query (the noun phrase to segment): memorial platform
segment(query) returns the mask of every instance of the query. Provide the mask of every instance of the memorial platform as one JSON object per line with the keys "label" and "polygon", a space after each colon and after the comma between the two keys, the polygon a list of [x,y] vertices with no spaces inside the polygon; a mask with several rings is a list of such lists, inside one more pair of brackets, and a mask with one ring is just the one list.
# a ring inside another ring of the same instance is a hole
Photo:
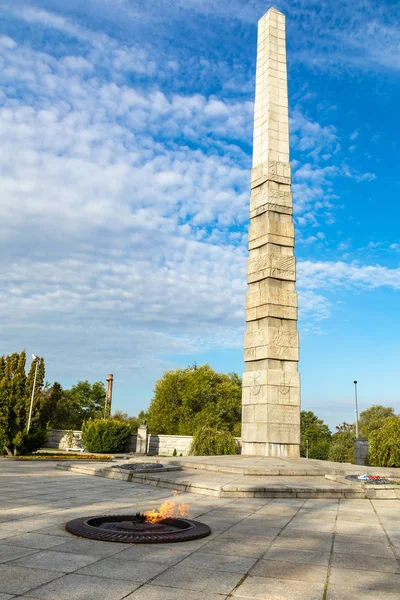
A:
{"label": "memorial platform", "polygon": [[[307,459],[288,459],[265,457],[248,457],[240,456],[186,457],[180,459],[165,457],[146,457],[146,462],[161,462],[165,468],[159,472],[131,471],[90,464],[85,465],[59,464],[58,468],[74,472],[175,490],[215,497],[228,498],[250,497],[257,498],[366,498],[395,499],[400,498],[400,486],[394,482],[390,485],[368,484],[346,480],[344,476],[367,473],[396,478],[400,483],[400,469],[389,469],[373,467],[362,467],[345,463],[337,463]],[[144,459],[132,458],[127,462],[138,462]],[[180,470],[169,470],[171,466]]]}

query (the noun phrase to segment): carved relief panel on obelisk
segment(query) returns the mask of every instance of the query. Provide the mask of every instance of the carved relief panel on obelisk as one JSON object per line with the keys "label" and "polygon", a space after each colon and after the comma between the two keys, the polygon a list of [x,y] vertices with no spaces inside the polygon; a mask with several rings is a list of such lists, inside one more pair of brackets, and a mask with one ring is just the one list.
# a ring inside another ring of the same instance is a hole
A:
{"label": "carved relief panel on obelisk", "polygon": [[285,16],[272,7],[258,22],[258,36],[254,122],[253,159],[251,182],[248,275],[248,291],[246,300],[245,371],[243,378],[242,417],[242,455],[298,457],[300,440],[300,385],[298,369],[299,345],[297,326],[297,294],[295,288],[296,272],[294,252],[294,233],[289,154],[289,133],[285,25]]}

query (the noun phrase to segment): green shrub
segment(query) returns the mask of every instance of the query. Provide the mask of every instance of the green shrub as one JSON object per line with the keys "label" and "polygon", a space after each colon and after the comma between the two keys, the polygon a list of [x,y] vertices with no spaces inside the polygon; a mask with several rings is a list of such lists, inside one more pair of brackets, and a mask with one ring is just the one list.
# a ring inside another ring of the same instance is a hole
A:
{"label": "green shrub", "polygon": [[19,452],[27,453],[31,453],[42,447],[45,443],[47,439],[48,435],[48,430],[39,428],[38,429],[32,428],[29,432],[23,435],[23,445]]}
{"label": "green shrub", "polygon": [[391,467],[400,467],[400,418],[396,417],[388,417],[381,428],[370,433],[369,442],[368,463],[372,466]]}
{"label": "green shrub", "polygon": [[[28,434],[26,431],[22,432],[18,432],[15,436],[13,440],[13,451],[14,455],[25,454],[29,454],[36,451],[36,450],[44,445],[48,436],[48,431],[39,427],[32,427]],[[1,431],[0,436],[1,438]]]}
{"label": "green shrub", "polygon": [[194,434],[190,450],[190,454],[200,456],[223,455],[234,455],[237,453],[236,442],[234,436],[229,431],[223,430],[220,431],[206,426],[204,426],[197,429]]}
{"label": "green shrub", "polygon": [[129,423],[117,420],[110,419],[106,420],[102,419],[94,419],[83,422],[82,429],[82,439],[85,449],[90,452],[101,453],[115,453],[125,451],[131,435],[131,428]]}
{"label": "green shrub", "polygon": [[337,433],[332,436],[331,444],[329,449],[329,453],[328,457],[329,461],[347,463],[354,463],[354,434],[350,431],[343,431]]}

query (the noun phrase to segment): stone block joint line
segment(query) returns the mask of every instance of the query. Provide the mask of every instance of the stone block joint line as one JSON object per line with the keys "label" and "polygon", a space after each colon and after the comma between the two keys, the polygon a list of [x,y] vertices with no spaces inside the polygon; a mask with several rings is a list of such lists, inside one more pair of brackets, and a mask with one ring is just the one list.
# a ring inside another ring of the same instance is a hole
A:
{"label": "stone block joint line", "polygon": [[246,329],[244,347],[245,372],[243,376],[242,415],[242,454],[253,455],[298,458],[300,454],[300,381],[298,370],[299,348],[297,317],[296,269],[294,251],[294,232],[289,153],[289,131],[286,50],[285,16],[272,7],[258,22],[258,35],[254,119],[253,158],[251,180],[248,275],[248,289],[246,301]]}

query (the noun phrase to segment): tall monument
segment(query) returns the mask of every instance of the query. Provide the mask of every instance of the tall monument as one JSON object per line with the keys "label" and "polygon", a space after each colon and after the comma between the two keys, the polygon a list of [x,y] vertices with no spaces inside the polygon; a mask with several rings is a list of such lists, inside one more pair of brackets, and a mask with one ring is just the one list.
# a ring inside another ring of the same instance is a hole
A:
{"label": "tall monument", "polygon": [[285,21],[285,16],[272,7],[258,22],[258,36],[254,122],[253,159],[251,178],[248,277],[248,291],[246,301],[245,372],[243,378],[242,419],[242,455],[289,457],[299,457],[300,431],[300,382],[298,370],[299,346],[297,327],[297,294],[295,288],[296,273],[294,251],[294,233],[290,167]]}

